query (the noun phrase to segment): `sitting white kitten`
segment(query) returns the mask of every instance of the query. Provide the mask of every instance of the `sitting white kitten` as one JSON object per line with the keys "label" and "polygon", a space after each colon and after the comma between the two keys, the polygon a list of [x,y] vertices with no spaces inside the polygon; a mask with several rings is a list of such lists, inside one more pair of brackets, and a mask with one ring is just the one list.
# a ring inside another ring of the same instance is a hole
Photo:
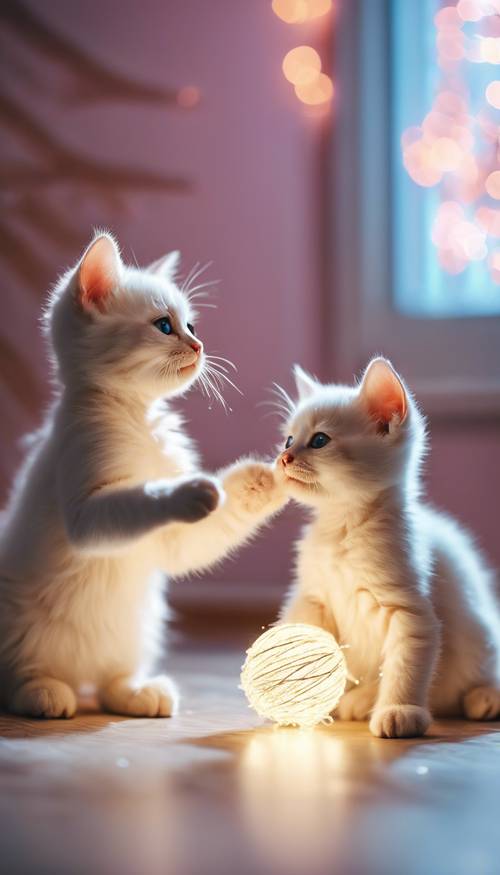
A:
{"label": "sitting white kitten", "polygon": [[102,707],[117,713],[139,716],[170,716],[176,705],[176,691],[166,676],[150,677],[161,645],[165,605],[161,569],[176,575],[206,567],[243,542],[285,499],[267,465],[243,461],[220,473],[221,487],[218,480],[196,473],[197,455],[179,419],[160,398],[181,394],[202,374],[207,363],[201,341],[195,337],[191,302],[173,281],[177,253],[173,253],[143,271],[124,266],[113,238],[103,233],[92,242],[80,262],[59,281],[46,315],[47,332],[53,352],[57,397],[19,475],[2,522],[0,542],[0,703],[14,713],[48,717],[69,717],[75,712],[78,689],[84,684],[94,684]]}
{"label": "sitting white kitten", "polygon": [[360,681],[342,696],[337,713],[344,720],[369,720],[374,736],[400,737],[424,734],[431,721],[431,714],[482,720],[500,717],[500,616],[492,576],[468,534],[451,519],[427,506],[420,498],[419,470],[425,448],[425,424],[407,388],[386,360],[377,357],[369,365],[359,387],[320,384],[296,366],[295,372],[299,401],[291,407],[285,433],[289,436],[278,461],[291,496],[314,509],[314,518],[298,544],[298,578],[281,613],[281,621],[313,623],[329,629],[341,643],[349,645],[345,652],[350,673]]}

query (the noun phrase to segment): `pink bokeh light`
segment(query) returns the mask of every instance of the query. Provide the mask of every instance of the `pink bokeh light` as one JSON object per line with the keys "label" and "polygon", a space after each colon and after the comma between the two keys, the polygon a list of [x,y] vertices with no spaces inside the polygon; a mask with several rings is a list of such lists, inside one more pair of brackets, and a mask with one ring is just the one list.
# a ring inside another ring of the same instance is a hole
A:
{"label": "pink bokeh light", "polygon": [[440,9],[434,19],[436,30],[436,60],[441,72],[440,84],[431,107],[419,126],[414,125],[403,132],[401,139],[404,167],[413,181],[423,188],[438,188],[441,198],[432,227],[431,238],[437,250],[438,261],[443,270],[451,274],[462,273],[471,262],[486,260],[492,278],[498,283],[500,274],[499,250],[494,250],[495,258],[491,256],[494,240],[500,236],[500,210],[494,208],[494,201],[500,200],[500,177],[499,160],[500,126],[494,111],[500,109],[500,81],[492,78],[485,90],[483,107],[474,115],[472,111],[467,79],[467,65],[471,63],[500,63],[500,0],[461,0]]}

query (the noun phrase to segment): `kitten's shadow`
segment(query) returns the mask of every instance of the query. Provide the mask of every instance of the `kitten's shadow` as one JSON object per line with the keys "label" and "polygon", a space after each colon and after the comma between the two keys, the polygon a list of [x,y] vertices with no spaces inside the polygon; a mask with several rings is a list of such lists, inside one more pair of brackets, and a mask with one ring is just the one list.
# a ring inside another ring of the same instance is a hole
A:
{"label": "kitten's shadow", "polygon": [[5,711],[0,711],[0,739],[12,739],[45,738],[67,736],[78,734],[98,733],[110,724],[131,719],[128,717],[105,713],[99,710],[94,703],[84,703],[78,710],[75,716],[69,719],[45,719],[15,716]]}

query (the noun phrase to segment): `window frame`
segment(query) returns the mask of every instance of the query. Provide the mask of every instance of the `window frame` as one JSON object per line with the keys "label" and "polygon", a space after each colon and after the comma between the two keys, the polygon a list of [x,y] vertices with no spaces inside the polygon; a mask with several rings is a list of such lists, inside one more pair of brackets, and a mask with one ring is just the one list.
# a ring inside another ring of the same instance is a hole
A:
{"label": "window frame", "polygon": [[342,379],[350,379],[364,367],[371,356],[378,353],[386,354],[404,374],[426,412],[442,416],[500,415],[500,316],[422,318],[398,312],[392,305],[391,203],[392,197],[390,121],[391,115],[390,27],[392,4],[406,0],[350,0],[340,5],[335,27],[333,64],[337,98],[333,118],[328,214],[333,238],[328,267],[328,337],[325,344],[327,355],[326,367]]}

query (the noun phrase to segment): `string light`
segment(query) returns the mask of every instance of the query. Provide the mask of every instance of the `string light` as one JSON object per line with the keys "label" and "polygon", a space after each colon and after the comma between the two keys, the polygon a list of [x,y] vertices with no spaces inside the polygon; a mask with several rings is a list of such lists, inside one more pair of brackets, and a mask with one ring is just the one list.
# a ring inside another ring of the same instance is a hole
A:
{"label": "string light", "polygon": [[269,629],[260,636],[249,649],[241,674],[241,684],[251,707],[261,716],[282,725],[293,725],[311,727],[328,718],[338,703],[345,689],[347,673],[345,658],[334,637],[324,629],[306,624],[283,624]]}
{"label": "string light", "polygon": [[[472,112],[468,87],[461,74],[463,63],[500,63],[500,41],[497,16],[500,11],[500,0],[460,0],[439,10],[435,16],[437,61],[442,73],[442,83],[429,111],[419,126],[413,126],[404,131],[401,140],[404,167],[414,182],[423,187],[441,187],[442,201],[436,212],[431,234],[441,267],[450,274],[462,273],[471,262],[485,261],[495,282],[496,262],[488,258],[488,247],[500,234],[500,211],[488,206],[487,197],[500,201],[500,172],[498,168],[500,140],[500,128],[491,111],[500,109],[500,80],[493,80],[484,88],[485,105],[475,116]],[[475,28],[480,21],[480,33],[470,33],[470,28]]]}

